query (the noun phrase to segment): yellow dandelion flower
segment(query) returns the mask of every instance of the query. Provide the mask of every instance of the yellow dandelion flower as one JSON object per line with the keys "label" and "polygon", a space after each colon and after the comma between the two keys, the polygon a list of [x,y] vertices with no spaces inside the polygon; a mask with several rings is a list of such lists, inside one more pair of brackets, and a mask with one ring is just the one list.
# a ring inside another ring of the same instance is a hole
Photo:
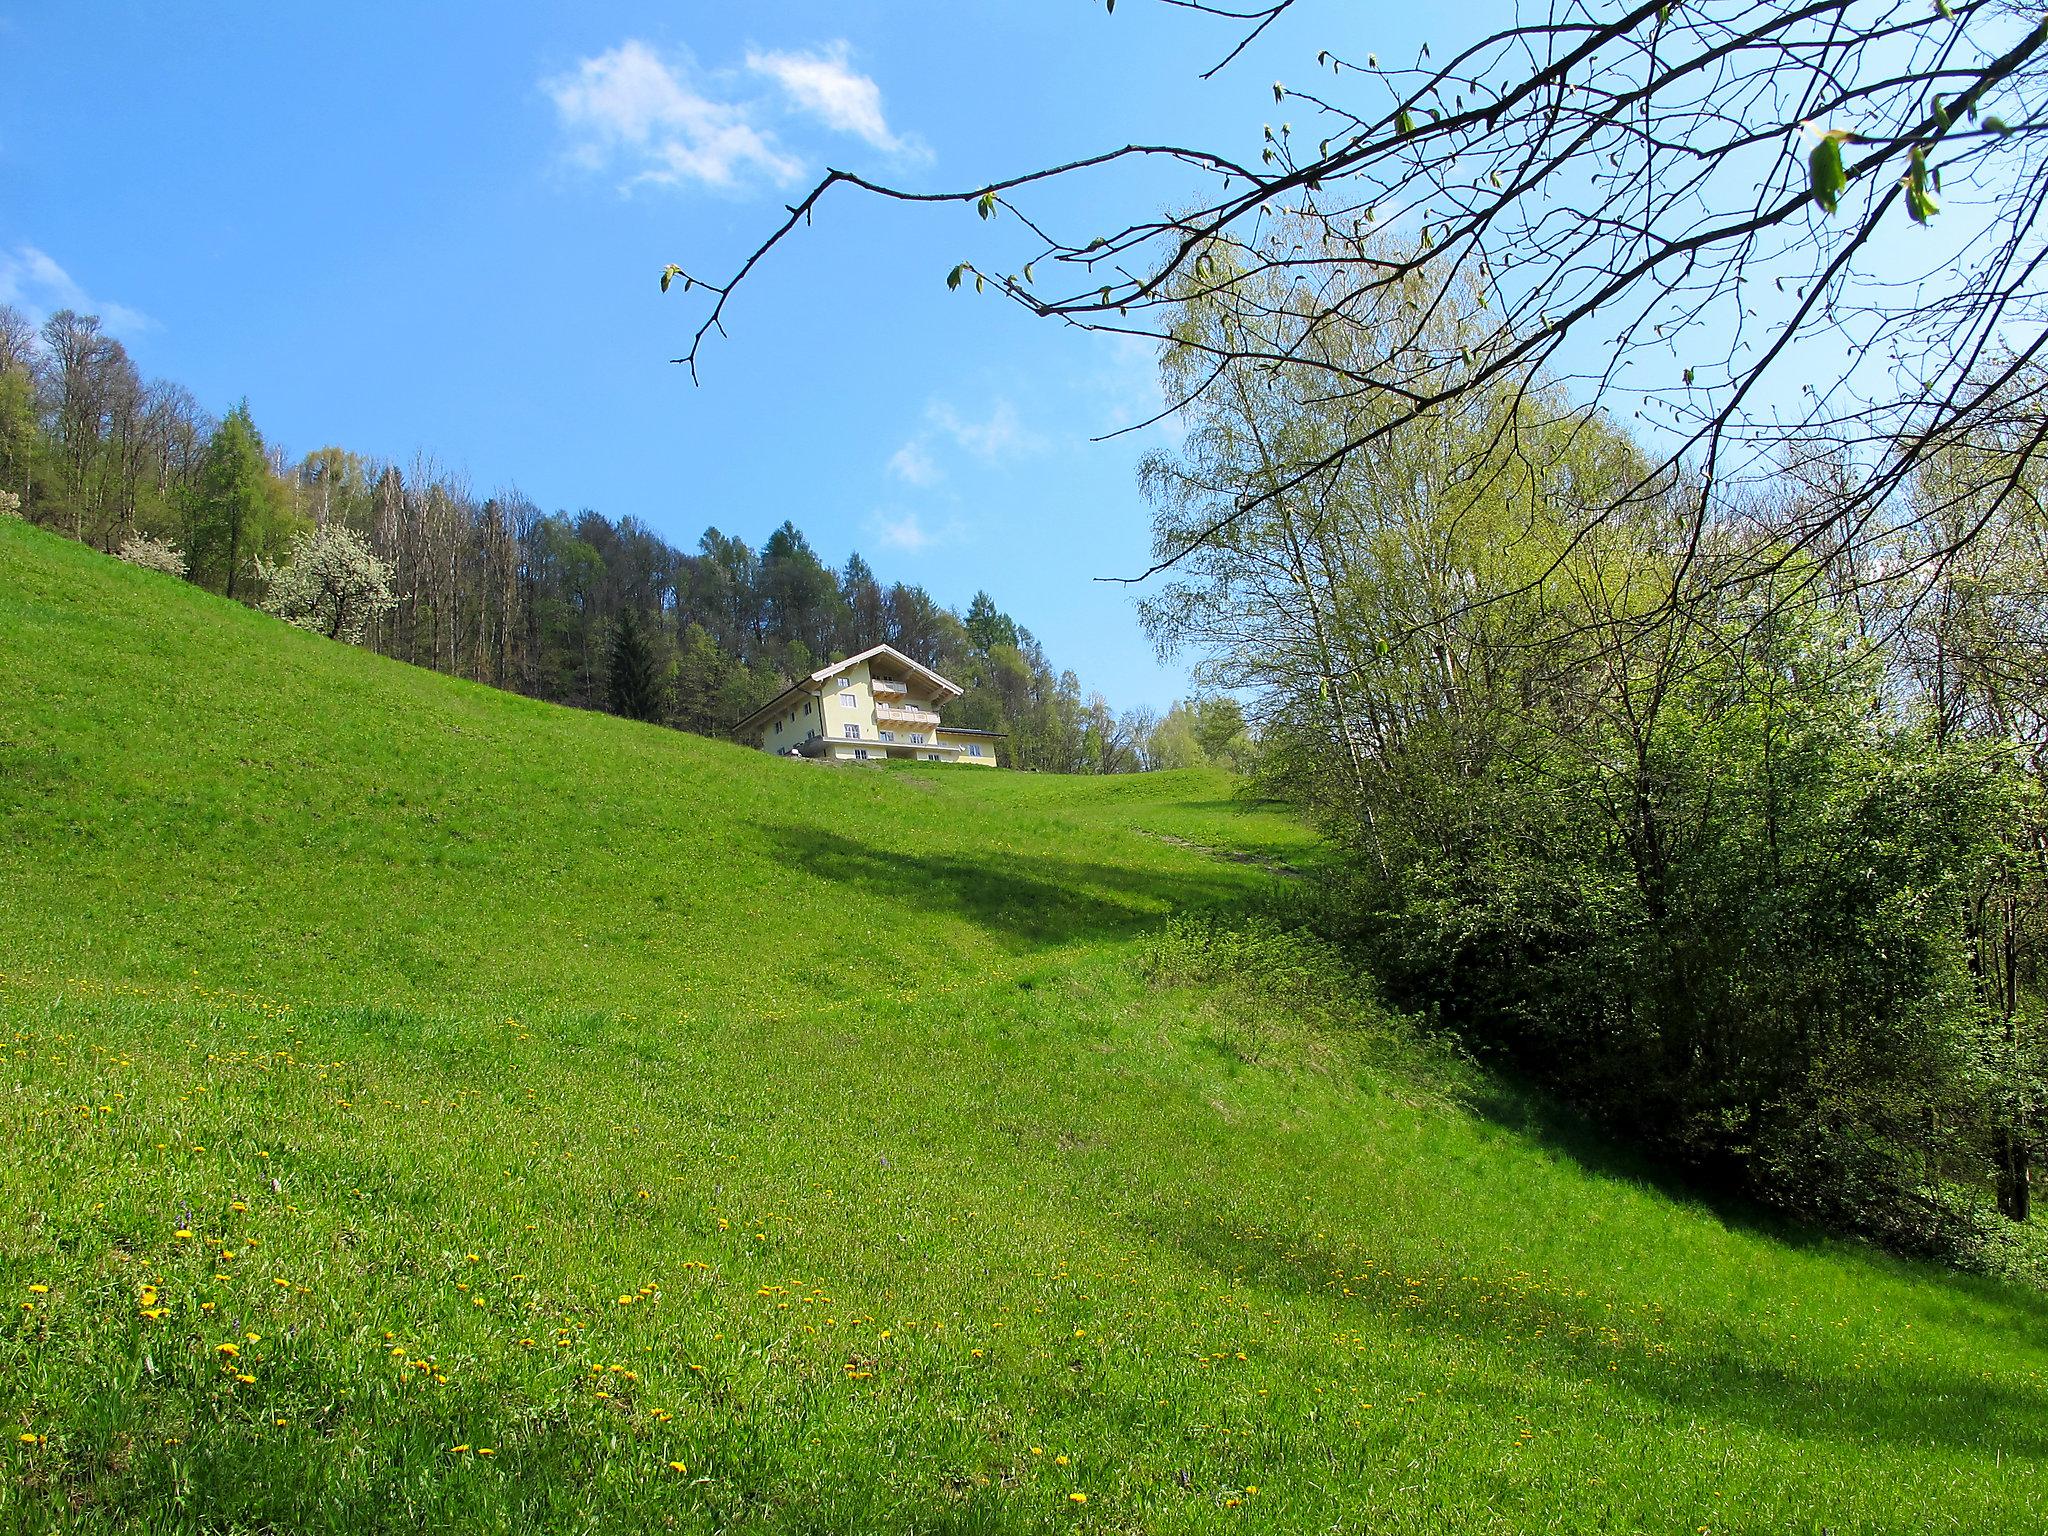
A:
{"label": "yellow dandelion flower", "polygon": [[18,1436],[19,1443],[31,1445],[38,1443],[38,1436],[32,1433],[23,1433]]}
{"label": "yellow dandelion flower", "polygon": [[1088,1496],[1082,1492],[1073,1492],[1068,1495],[1069,1500],[1074,1503],[1084,1505],[1088,1502]]}
{"label": "yellow dandelion flower", "polygon": [[37,1294],[48,1294],[49,1288],[46,1284],[36,1283],[32,1283],[27,1288],[30,1293]]}
{"label": "yellow dandelion flower", "polygon": [[460,1443],[452,1446],[448,1448],[448,1454],[459,1454],[469,1452],[472,1447],[467,1443]]}
{"label": "yellow dandelion flower", "polygon": [[1064,1466],[1069,1464],[1069,1458],[1065,1455],[1060,1455],[1055,1458],[1055,1464]]}
{"label": "yellow dandelion flower", "polygon": [[257,1378],[253,1374],[243,1373],[238,1373],[235,1379],[245,1384],[254,1384]]}
{"label": "yellow dandelion flower", "polygon": [[230,1342],[225,1342],[216,1346],[217,1352],[231,1358],[239,1355],[240,1351],[238,1346]]}
{"label": "yellow dandelion flower", "polygon": [[688,1469],[685,1463],[678,1461],[671,1461],[667,1463],[669,1468],[679,1473],[686,1473]]}
{"label": "yellow dandelion flower", "polygon": [[174,1231],[173,1236],[175,1240],[188,1240],[192,1238],[193,1234],[191,1230],[181,1228]]}

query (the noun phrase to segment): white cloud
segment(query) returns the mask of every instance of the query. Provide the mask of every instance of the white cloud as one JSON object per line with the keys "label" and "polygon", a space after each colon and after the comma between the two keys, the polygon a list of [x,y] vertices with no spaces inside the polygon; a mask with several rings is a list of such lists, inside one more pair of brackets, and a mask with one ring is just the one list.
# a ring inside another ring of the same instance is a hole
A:
{"label": "white cloud", "polygon": [[1038,451],[1045,446],[1043,439],[1023,427],[1014,407],[1008,399],[997,399],[986,418],[978,421],[965,418],[946,402],[933,402],[927,409],[927,419],[964,451],[986,460],[1017,456]]}
{"label": "white cloud", "polygon": [[571,159],[593,170],[621,163],[629,170],[629,182],[674,185],[689,182],[730,189],[758,176],[782,185],[796,179],[803,167],[782,150],[770,130],[758,124],[748,104],[713,100],[689,83],[687,61],[671,66],[645,43],[630,39],[604,54],[581,60],[574,71],[543,83],[572,139]]}
{"label": "white cloud", "polygon": [[934,451],[944,441],[975,458],[990,462],[1036,453],[1048,446],[1042,436],[1024,426],[1012,402],[999,397],[984,418],[970,419],[946,401],[931,401],[925,412],[926,426],[904,442],[889,459],[887,469],[896,478],[914,487],[929,488],[946,477]]}
{"label": "white cloud", "polygon": [[919,436],[906,441],[889,460],[888,469],[896,477],[913,486],[928,487],[942,479],[942,472],[932,458],[925,437]]}
{"label": "white cloud", "polygon": [[895,154],[920,148],[891,132],[885,119],[880,89],[873,79],[850,68],[850,47],[843,39],[811,52],[767,52],[751,49],[746,56],[747,69],[776,81],[793,107],[812,116],[834,131],[855,135],[875,147]]}
{"label": "white cloud", "polygon": [[918,552],[930,546],[934,537],[924,528],[920,518],[914,511],[893,517],[878,515],[874,525],[878,538],[885,547],[908,552]]}
{"label": "white cloud", "polygon": [[906,554],[917,554],[938,546],[965,542],[967,535],[966,528],[956,516],[936,528],[928,526],[918,512],[888,509],[875,512],[868,520],[869,530],[884,548]]}
{"label": "white cloud", "polygon": [[39,248],[24,244],[0,254],[0,303],[19,309],[33,322],[39,324],[52,313],[64,309],[99,316],[107,332],[121,337],[150,329],[154,323],[144,313],[120,303],[92,297],[63,267]]}

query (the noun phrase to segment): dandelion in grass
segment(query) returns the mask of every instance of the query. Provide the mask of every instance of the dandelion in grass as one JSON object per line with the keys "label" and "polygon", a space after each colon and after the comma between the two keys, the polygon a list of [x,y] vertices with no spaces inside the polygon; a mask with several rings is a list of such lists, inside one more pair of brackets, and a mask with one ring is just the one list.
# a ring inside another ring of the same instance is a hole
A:
{"label": "dandelion in grass", "polygon": [[1088,1494],[1079,1491],[1068,1494],[1068,1498],[1070,1502],[1081,1505],[1085,1505],[1088,1501]]}
{"label": "dandelion in grass", "polygon": [[686,1464],[680,1461],[668,1461],[667,1466],[672,1470],[679,1473],[687,1473],[688,1469]]}

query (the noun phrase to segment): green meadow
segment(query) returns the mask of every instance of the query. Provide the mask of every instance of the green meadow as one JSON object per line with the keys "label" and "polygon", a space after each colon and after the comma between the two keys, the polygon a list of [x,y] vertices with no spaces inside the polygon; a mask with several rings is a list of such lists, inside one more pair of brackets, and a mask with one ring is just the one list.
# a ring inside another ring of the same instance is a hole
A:
{"label": "green meadow", "polygon": [[0,521],[0,1415],[0,1528],[29,1531],[1526,1532],[2029,1532],[2048,1528],[2048,1297],[1905,1262],[1702,1203],[1382,1011],[1280,921],[1320,854],[1302,826],[1211,774],[1072,779],[949,768],[832,768],[527,701],[339,646],[24,526]]}

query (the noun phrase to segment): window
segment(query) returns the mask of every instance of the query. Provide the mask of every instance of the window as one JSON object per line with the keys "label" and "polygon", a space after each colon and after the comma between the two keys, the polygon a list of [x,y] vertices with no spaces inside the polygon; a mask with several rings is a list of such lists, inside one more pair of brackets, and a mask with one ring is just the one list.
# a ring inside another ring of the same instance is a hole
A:
{"label": "window", "polygon": [[909,738],[911,743],[920,745],[925,744],[926,739],[923,733],[912,733]]}
{"label": "window", "polygon": [[843,726],[844,737],[848,739],[860,739],[860,729],[858,723],[848,723]]}
{"label": "window", "polygon": [[865,748],[856,748],[852,756],[857,760],[868,760],[870,756],[869,751]]}
{"label": "window", "polygon": [[842,690],[847,689],[851,687],[851,682],[849,676],[841,676],[836,679],[835,687]]}
{"label": "window", "polygon": [[926,754],[926,761],[938,762],[943,761],[943,754],[935,753],[930,753]]}
{"label": "window", "polygon": [[803,706],[803,714],[808,716],[811,712],[812,704],[807,700]]}
{"label": "window", "polygon": [[856,707],[858,702],[855,694],[848,692],[842,692],[839,696],[839,703],[845,707]]}
{"label": "window", "polygon": [[979,757],[983,755],[982,746],[979,742],[968,744],[968,752],[970,756]]}
{"label": "window", "polygon": [[881,741],[888,742],[892,742],[896,739],[893,732],[885,730],[878,730],[878,736]]}

